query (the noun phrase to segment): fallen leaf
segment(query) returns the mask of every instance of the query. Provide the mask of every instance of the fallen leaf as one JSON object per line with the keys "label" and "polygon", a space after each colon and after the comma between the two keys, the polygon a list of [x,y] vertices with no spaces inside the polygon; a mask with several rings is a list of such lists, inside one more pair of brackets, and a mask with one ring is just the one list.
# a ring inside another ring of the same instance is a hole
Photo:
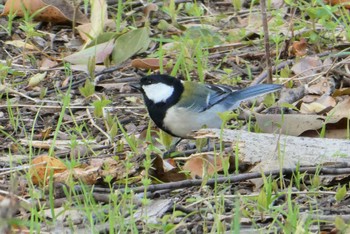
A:
{"label": "fallen leaf", "polygon": [[350,95],[350,88],[342,88],[340,89],[333,90],[335,91],[333,93],[332,96],[335,97],[346,95]]}
{"label": "fallen leaf", "polygon": [[46,69],[51,68],[57,65],[59,63],[56,61],[54,61],[48,58],[44,57],[41,62],[40,67],[40,69]]}
{"label": "fallen leaf", "polygon": [[40,139],[45,140],[49,137],[52,131],[52,127],[48,127],[40,131]]}
{"label": "fallen leaf", "polygon": [[327,108],[327,107],[320,103],[314,102],[313,103],[305,104],[307,103],[302,103],[300,109],[300,113],[307,114],[312,114],[321,112]]}
{"label": "fallen leaf", "polygon": [[76,64],[83,64],[87,65],[90,59],[94,57],[95,57],[95,63],[100,63],[104,62],[107,57],[112,53],[114,45],[114,39],[110,40],[110,41],[93,46],[75,53],[65,57],[64,60],[71,63]]}
{"label": "fallen leaf", "polygon": [[30,87],[34,87],[38,85],[40,82],[44,80],[47,74],[47,72],[43,72],[45,73],[38,73],[29,78],[28,86]]}
{"label": "fallen leaf", "polygon": [[68,170],[61,172],[63,173],[58,173],[54,175],[54,181],[57,182],[67,183],[68,185],[68,181],[72,178],[76,181],[80,181],[84,183],[84,184],[91,185],[95,184],[100,177],[100,167],[96,167],[88,166],[89,167],[81,168],[75,168],[72,170]]}
{"label": "fallen leaf", "polygon": [[153,159],[152,166],[153,167],[149,170],[149,174],[159,180],[163,182],[171,182],[183,180],[187,179],[187,177],[184,173],[183,174],[179,168],[175,167],[166,161],[167,160],[163,161],[163,159],[157,155],[155,155]]}
{"label": "fallen leaf", "polygon": [[[313,137],[318,136],[321,129],[325,127],[325,137],[338,136],[346,136],[348,130],[347,121],[350,117],[350,96],[348,98],[339,103],[327,113],[327,116],[318,115],[312,114],[308,115],[302,114],[270,114],[268,115],[257,113],[255,115],[258,125],[261,130],[266,133],[281,133],[286,135],[299,136],[306,136]],[[338,133],[334,134],[336,130]],[[334,101],[330,101],[331,104]],[[343,133],[338,132],[343,131]]]}
{"label": "fallen leaf", "polygon": [[105,24],[108,18],[107,7],[107,3],[103,0],[99,0],[97,1],[91,1],[91,15],[90,19],[91,23],[91,29],[89,33],[90,38],[95,38],[99,35],[104,31]]}
{"label": "fallen leaf", "polygon": [[302,77],[310,76],[316,74],[322,67],[322,62],[319,57],[315,56],[308,56],[303,58],[302,58],[298,61],[300,62],[295,63],[291,69],[296,75],[302,75]]}
{"label": "fallen leaf", "polygon": [[150,20],[149,19],[151,12],[155,12],[158,11],[159,8],[158,5],[157,5],[153,3],[151,3],[147,4],[143,9],[144,19],[144,21]]}
{"label": "fallen leaf", "polygon": [[298,57],[302,57],[306,55],[307,51],[307,42],[305,38],[301,38],[300,41],[294,41],[290,49],[292,54]]}
{"label": "fallen leaf", "polygon": [[336,102],[334,98],[330,96],[326,95],[323,95],[312,102],[310,103],[302,103],[300,109],[300,113],[310,114],[315,113],[319,113],[317,114],[323,113],[332,109],[332,107],[334,107],[336,106]]}
{"label": "fallen leaf", "polygon": [[210,154],[206,153],[204,154],[200,153],[202,154],[197,154],[193,155],[187,159],[185,165],[183,166],[183,170],[191,172],[190,173],[192,178],[196,178],[198,177],[202,178],[206,175],[212,176],[213,174],[222,170],[222,161],[220,157],[216,157],[214,154]]}
{"label": "fallen leaf", "polygon": [[146,51],[151,41],[149,37],[148,29],[146,28],[138,28],[140,29],[133,30],[126,33],[118,37],[115,42],[115,46],[113,50],[112,56],[114,65],[117,65],[125,61],[134,55]]}
{"label": "fallen leaf", "polygon": [[10,45],[12,45],[18,48],[24,48],[30,50],[35,50],[36,48],[36,47],[27,42],[26,42],[22,40],[14,40],[10,41],[6,41],[5,44]]}
{"label": "fallen leaf", "polygon": [[[92,31],[92,23],[86,23],[78,26],[75,28],[78,30],[79,34],[83,40],[89,43],[91,37],[93,39],[87,47],[90,47],[91,45],[100,44],[100,43],[108,41],[116,37],[114,36],[118,34],[114,32],[101,32],[94,37],[89,33]],[[107,28],[115,28],[115,21],[110,19],[106,19],[105,23],[102,28],[104,30]],[[101,38],[99,37],[104,37],[107,39],[103,40],[104,39],[95,41],[97,38]]]}
{"label": "fallen leaf", "polygon": [[32,160],[30,169],[29,170],[33,184],[37,185],[39,184],[43,184],[48,181],[47,180],[50,175],[52,175],[63,172],[63,171],[67,170],[67,168],[64,163],[54,157],[52,157],[45,155],[41,155]]}
{"label": "fallen leaf", "polygon": [[33,14],[39,11],[41,12],[35,15],[35,19],[37,20],[50,22],[63,23],[71,21],[74,21],[80,24],[89,22],[88,18],[78,9],[77,9],[71,4],[66,0],[20,0],[22,1],[16,0],[8,0],[5,5],[3,10],[2,15],[7,15],[12,12],[16,12],[16,15],[22,17],[24,14],[22,8],[23,4],[29,14]]}
{"label": "fallen leaf", "polygon": [[307,93],[312,94],[322,95],[323,94],[328,94],[333,93],[334,87],[335,85],[333,80],[325,77],[322,77],[322,78],[318,80],[318,82],[312,85],[311,85],[306,89]]}
{"label": "fallen leaf", "polygon": [[347,97],[342,101],[337,104],[328,114],[328,116],[335,116],[339,118],[346,118],[350,119],[350,97]]}
{"label": "fallen leaf", "polygon": [[[133,67],[140,69],[158,70],[160,67],[160,62],[158,58],[147,58],[143,59],[136,59],[132,60],[131,65]],[[165,59],[164,58],[162,64],[164,68],[167,64],[167,60]]]}
{"label": "fallen leaf", "polygon": [[350,0],[324,0],[325,3],[332,5],[338,5],[338,4],[343,6],[348,9],[350,9]]}

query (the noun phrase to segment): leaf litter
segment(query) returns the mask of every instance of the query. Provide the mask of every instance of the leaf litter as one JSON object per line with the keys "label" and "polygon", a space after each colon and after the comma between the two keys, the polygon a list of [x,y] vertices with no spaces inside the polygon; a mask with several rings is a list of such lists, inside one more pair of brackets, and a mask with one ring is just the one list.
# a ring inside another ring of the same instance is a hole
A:
{"label": "leaf litter", "polygon": [[[253,77],[265,79],[266,63],[261,39],[263,35],[259,5],[245,6],[237,12],[230,1],[211,1],[207,2],[175,1],[152,3],[147,6],[134,2],[124,4],[123,22],[118,25],[111,21],[117,14],[117,4],[113,1],[100,1],[102,12],[94,12],[89,22],[84,6],[64,5],[67,1],[34,1],[39,5],[28,10],[32,13],[38,9],[43,9],[36,19],[34,34],[29,34],[31,25],[24,27],[20,17],[12,22],[12,30],[5,27],[0,30],[0,66],[1,96],[0,101],[1,153],[0,162],[2,166],[1,191],[10,191],[1,200],[0,206],[19,211],[1,214],[5,217],[29,219],[32,209],[42,207],[49,215],[52,208],[58,214],[62,208],[71,205],[58,220],[62,225],[62,230],[70,230],[70,225],[80,223],[75,230],[85,231],[91,229],[78,205],[87,201],[81,194],[88,191],[93,195],[89,201],[97,203],[94,231],[108,232],[110,227],[106,210],[111,199],[123,202],[123,191],[147,184],[149,179],[156,190],[137,192],[120,211],[125,221],[140,231],[215,232],[230,229],[238,216],[242,231],[258,230],[271,231],[281,228],[273,220],[288,224],[284,212],[288,211],[285,196],[292,194],[302,217],[311,217],[307,211],[314,204],[309,204],[311,197],[318,203],[319,214],[333,221],[308,226],[310,232],[341,230],[337,215],[347,217],[350,213],[346,208],[347,195],[338,201],[326,202],[334,198],[338,187],[347,182],[349,171],[337,176],[335,168],[332,175],[305,176],[298,185],[290,174],[282,178],[276,176],[272,185],[276,188],[269,206],[263,203],[269,199],[261,194],[266,188],[266,177],[256,180],[243,179],[238,182],[224,182],[210,185],[210,179],[216,176],[223,178],[234,173],[265,172],[278,168],[279,160],[272,159],[258,162],[243,159],[251,156],[237,157],[236,148],[244,148],[245,142],[236,141],[225,142],[229,145],[220,153],[221,146],[215,143],[210,152],[197,153],[193,141],[184,141],[177,149],[185,155],[193,155],[186,159],[164,160],[161,156],[170,140],[153,127],[149,127],[149,121],[140,96],[129,87],[150,70],[173,71],[186,78],[189,74],[194,80],[203,79],[209,83],[217,83],[243,87],[255,82]],[[303,28],[294,28],[276,15],[269,15],[270,37],[274,43],[270,52],[274,60],[274,82],[286,84],[280,99],[274,95],[272,104],[265,99],[258,99],[258,103],[244,103],[242,108],[249,112],[250,120],[240,117],[228,123],[231,128],[256,129],[265,133],[283,134],[300,137],[349,139],[349,99],[350,80],[347,55],[336,49],[347,43],[341,24],[332,30],[340,35],[330,39],[329,27],[333,21],[324,17],[312,28],[310,22],[306,22]],[[279,0],[272,5],[293,23],[303,16],[291,6]],[[16,9],[8,10],[13,1],[7,0],[3,14],[11,17],[11,11],[24,10],[15,4]],[[307,186],[322,184],[330,193],[318,190],[317,197]],[[33,184],[37,184],[41,199],[28,196]],[[13,200],[34,200],[31,207],[13,204]],[[53,232],[55,227],[43,221],[39,230]],[[29,226],[9,225],[3,231],[25,229]],[[346,169],[348,164],[337,164],[329,159],[330,166]],[[51,182],[55,185],[54,194],[45,194]],[[77,28],[61,23],[70,21],[80,24]],[[298,226],[288,230],[297,231],[305,220],[300,218]],[[2,25],[8,25],[10,19],[2,16]],[[80,10],[75,19],[71,13],[76,9]],[[323,37],[316,38],[313,30],[317,30]],[[295,167],[286,159],[285,167]],[[115,224],[115,230],[124,230],[122,226]],[[309,14],[313,21],[316,14],[309,10]],[[96,108],[101,108],[98,116],[93,113]],[[62,104],[65,98],[69,99],[67,107]],[[288,191],[287,184],[293,185],[293,191]],[[281,214],[273,217],[274,212],[279,209]],[[147,158],[152,162],[149,166],[144,162]],[[329,24],[321,25],[322,20],[328,20]],[[306,11],[301,3],[299,11]],[[257,121],[253,128],[249,121]],[[317,162],[311,162],[311,166],[318,166]],[[257,203],[266,209],[256,208]],[[80,89],[85,86],[84,96]],[[291,16],[288,10],[294,10]]]}

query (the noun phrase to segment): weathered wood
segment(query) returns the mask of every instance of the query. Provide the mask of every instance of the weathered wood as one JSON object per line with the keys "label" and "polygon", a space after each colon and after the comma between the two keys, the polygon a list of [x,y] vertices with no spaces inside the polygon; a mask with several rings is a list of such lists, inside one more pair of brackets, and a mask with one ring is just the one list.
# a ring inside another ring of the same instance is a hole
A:
{"label": "weathered wood", "polygon": [[256,163],[268,160],[276,160],[289,161],[288,165],[299,163],[304,166],[316,165],[322,163],[328,163],[343,162],[350,163],[350,141],[348,140],[298,137],[283,135],[260,133],[253,133],[241,130],[224,130],[221,135],[219,129],[203,129],[195,134],[195,138],[204,138],[208,137],[213,138],[220,138],[220,134],[224,142],[234,142],[233,147],[238,149],[239,157],[243,162],[252,163]]}

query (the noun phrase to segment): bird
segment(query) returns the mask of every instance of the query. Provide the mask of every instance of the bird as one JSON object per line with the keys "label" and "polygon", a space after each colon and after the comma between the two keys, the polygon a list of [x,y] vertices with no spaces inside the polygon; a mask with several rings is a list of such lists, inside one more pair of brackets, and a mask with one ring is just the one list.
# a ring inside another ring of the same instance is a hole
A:
{"label": "bird", "polygon": [[152,74],[141,78],[139,83],[131,84],[132,87],[138,90],[142,93],[143,99],[149,115],[158,128],[173,136],[182,139],[189,139],[193,138],[190,134],[204,127],[211,128],[221,128],[222,120],[218,114],[224,112],[237,109],[242,101],[249,100],[262,95],[278,91],[284,86],[277,84],[260,84],[245,88],[240,90],[236,90],[231,86],[215,84],[207,84],[190,81],[184,81],[166,74]]}

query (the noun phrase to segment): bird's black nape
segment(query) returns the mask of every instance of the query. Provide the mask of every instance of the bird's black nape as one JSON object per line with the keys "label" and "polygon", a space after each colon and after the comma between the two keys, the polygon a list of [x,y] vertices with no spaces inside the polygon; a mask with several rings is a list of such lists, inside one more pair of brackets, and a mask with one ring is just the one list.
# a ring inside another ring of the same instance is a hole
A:
{"label": "bird's black nape", "polygon": [[181,81],[172,76],[161,74],[154,74],[152,75],[146,76],[142,78],[141,77],[140,83],[141,87],[143,85],[147,85],[159,83],[163,83],[167,85],[176,87],[180,85],[181,85]]}

